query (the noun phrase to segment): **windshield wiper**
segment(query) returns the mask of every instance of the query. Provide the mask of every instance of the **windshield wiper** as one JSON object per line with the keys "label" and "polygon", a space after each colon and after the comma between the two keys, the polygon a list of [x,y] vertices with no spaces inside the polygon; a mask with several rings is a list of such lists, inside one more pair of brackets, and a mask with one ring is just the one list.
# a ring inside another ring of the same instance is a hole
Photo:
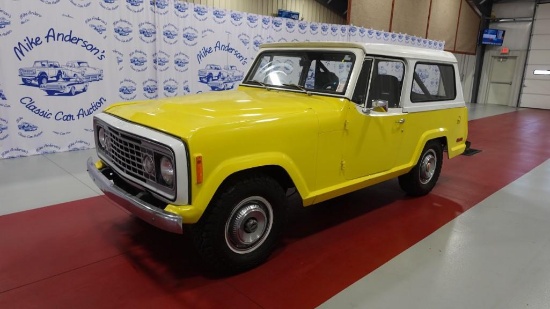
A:
{"label": "windshield wiper", "polygon": [[246,83],[260,85],[264,87],[264,88],[268,90],[268,88],[266,84],[255,80],[247,80]]}
{"label": "windshield wiper", "polygon": [[304,88],[304,87],[297,84],[286,84],[286,83],[282,85],[286,86],[293,87],[296,89],[300,90],[305,93],[309,95],[310,95],[310,92]]}

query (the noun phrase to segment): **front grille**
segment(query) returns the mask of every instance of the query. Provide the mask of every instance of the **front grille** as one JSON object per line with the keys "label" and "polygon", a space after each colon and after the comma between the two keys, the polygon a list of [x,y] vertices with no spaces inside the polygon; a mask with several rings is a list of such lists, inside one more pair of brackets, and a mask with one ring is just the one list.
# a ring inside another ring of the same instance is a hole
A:
{"label": "front grille", "polygon": [[142,141],[117,131],[111,128],[107,132],[107,154],[115,165],[126,174],[130,174],[143,180],[147,179],[156,182],[158,182],[156,178],[156,173],[149,174],[144,172],[143,165],[143,160],[147,154],[152,158],[154,158],[154,154],[153,150],[142,146]]}
{"label": "front grille", "polygon": [[21,72],[24,75],[34,75],[36,73],[35,70],[22,69]]}
{"label": "front grille", "polygon": [[[160,162],[162,157],[168,158],[172,163],[175,170],[175,159],[172,149],[164,145],[133,134],[108,125],[104,122],[100,121],[96,121],[95,136],[96,144],[98,148],[98,153],[105,161],[109,165],[115,170],[118,175],[135,185],[149,189],[149,191],[159,194],[169,200],[173,200],[176,196],[176,180],[169,186],[163,179],[160,172]],[[101,127],[105,133],[105,147],[103,147],[99,141],[99,131]]]}
{"label": "front grille", "polygon": [[57,84],[45,84],[40,87],[43,89],[48,90],[52,90],[63,91],[64,89],[65,88],[61,85]]}

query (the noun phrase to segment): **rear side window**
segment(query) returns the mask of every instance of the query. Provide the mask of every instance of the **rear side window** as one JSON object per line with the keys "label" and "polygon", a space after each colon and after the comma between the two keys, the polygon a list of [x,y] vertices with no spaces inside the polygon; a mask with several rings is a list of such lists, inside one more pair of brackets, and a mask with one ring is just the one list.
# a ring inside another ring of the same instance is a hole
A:
{"label": "rear side window", "polygon": [[456,95],[455,80],[454,68],[453,65],[433,63],[417,63],[414,70],[413,79],[412,91],[410,96],[411,102],[415,103],[451,100],[455,99]]}

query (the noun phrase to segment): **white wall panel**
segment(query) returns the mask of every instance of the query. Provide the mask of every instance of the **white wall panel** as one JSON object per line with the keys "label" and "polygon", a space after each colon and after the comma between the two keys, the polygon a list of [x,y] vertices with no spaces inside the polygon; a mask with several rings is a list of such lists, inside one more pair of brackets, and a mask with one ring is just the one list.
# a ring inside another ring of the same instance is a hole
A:
{"label": "white wall panel", "polygon": [[[548,81],[542,79],[538,80],[525,80],[523,91],[523,94],[534,94],[545,95],[550,96],[550,89],[548,86]],[[547,100],[548,102],[548,97]]]}
{"label": "white wall panel", "polygon": [[528,1],[516,1],[496,3],[493,6],[493,12],[497,18],[507,18],[532,17],[532,13],[535,5],[535,2],[532,0]]}
{"label": "white wall panel", "polygon": [[[533,75],[535,69],[550,69],[550,35],[543,34],[532,35],[531,46],[525,71],[524,86],[522,89],[522,93],[520,101],[520,107],[530,107],[535,108],[550,109],[550,75]],[[534,28],[540,33],[544,33],[548,30],[541,30],[548,26],[550,19],[550,3],[545,4],[539,4],[537,7],[534,24]]]}
{"label": "white wall panel", "polygon": [[542,50],[546,51],[546,58],[550,57],[549,53],[548,55],[548,50],[550,50],[550,34],[546,35],[534,35],[532,38],[531,46],[531,50]]}
{"label": "white wall panel", "polygon": [[536,25],[534,25],[533,32],[534,35],[543,34],[550,34],[550,19],[539,19]]}
{"label": "white wall panel", "polygon": [[474,73],[475,69],[476,57],[475,55],[455,54],[458,62],[459,72],[460,77],[464,95],[465,102],[471,102],[471,94],[473,86]]}

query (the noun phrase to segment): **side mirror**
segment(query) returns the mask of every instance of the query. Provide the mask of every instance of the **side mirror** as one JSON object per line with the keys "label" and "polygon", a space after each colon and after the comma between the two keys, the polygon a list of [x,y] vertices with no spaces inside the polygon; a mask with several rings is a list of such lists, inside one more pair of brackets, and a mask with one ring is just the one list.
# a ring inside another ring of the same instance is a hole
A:
{"label": "side mirror", "polygon": [[388,102],[387,100],[383,100],[379,99],[377,100],[373,100],[372,102],[374,111],[383,112],[387,112],[388,110]]}

